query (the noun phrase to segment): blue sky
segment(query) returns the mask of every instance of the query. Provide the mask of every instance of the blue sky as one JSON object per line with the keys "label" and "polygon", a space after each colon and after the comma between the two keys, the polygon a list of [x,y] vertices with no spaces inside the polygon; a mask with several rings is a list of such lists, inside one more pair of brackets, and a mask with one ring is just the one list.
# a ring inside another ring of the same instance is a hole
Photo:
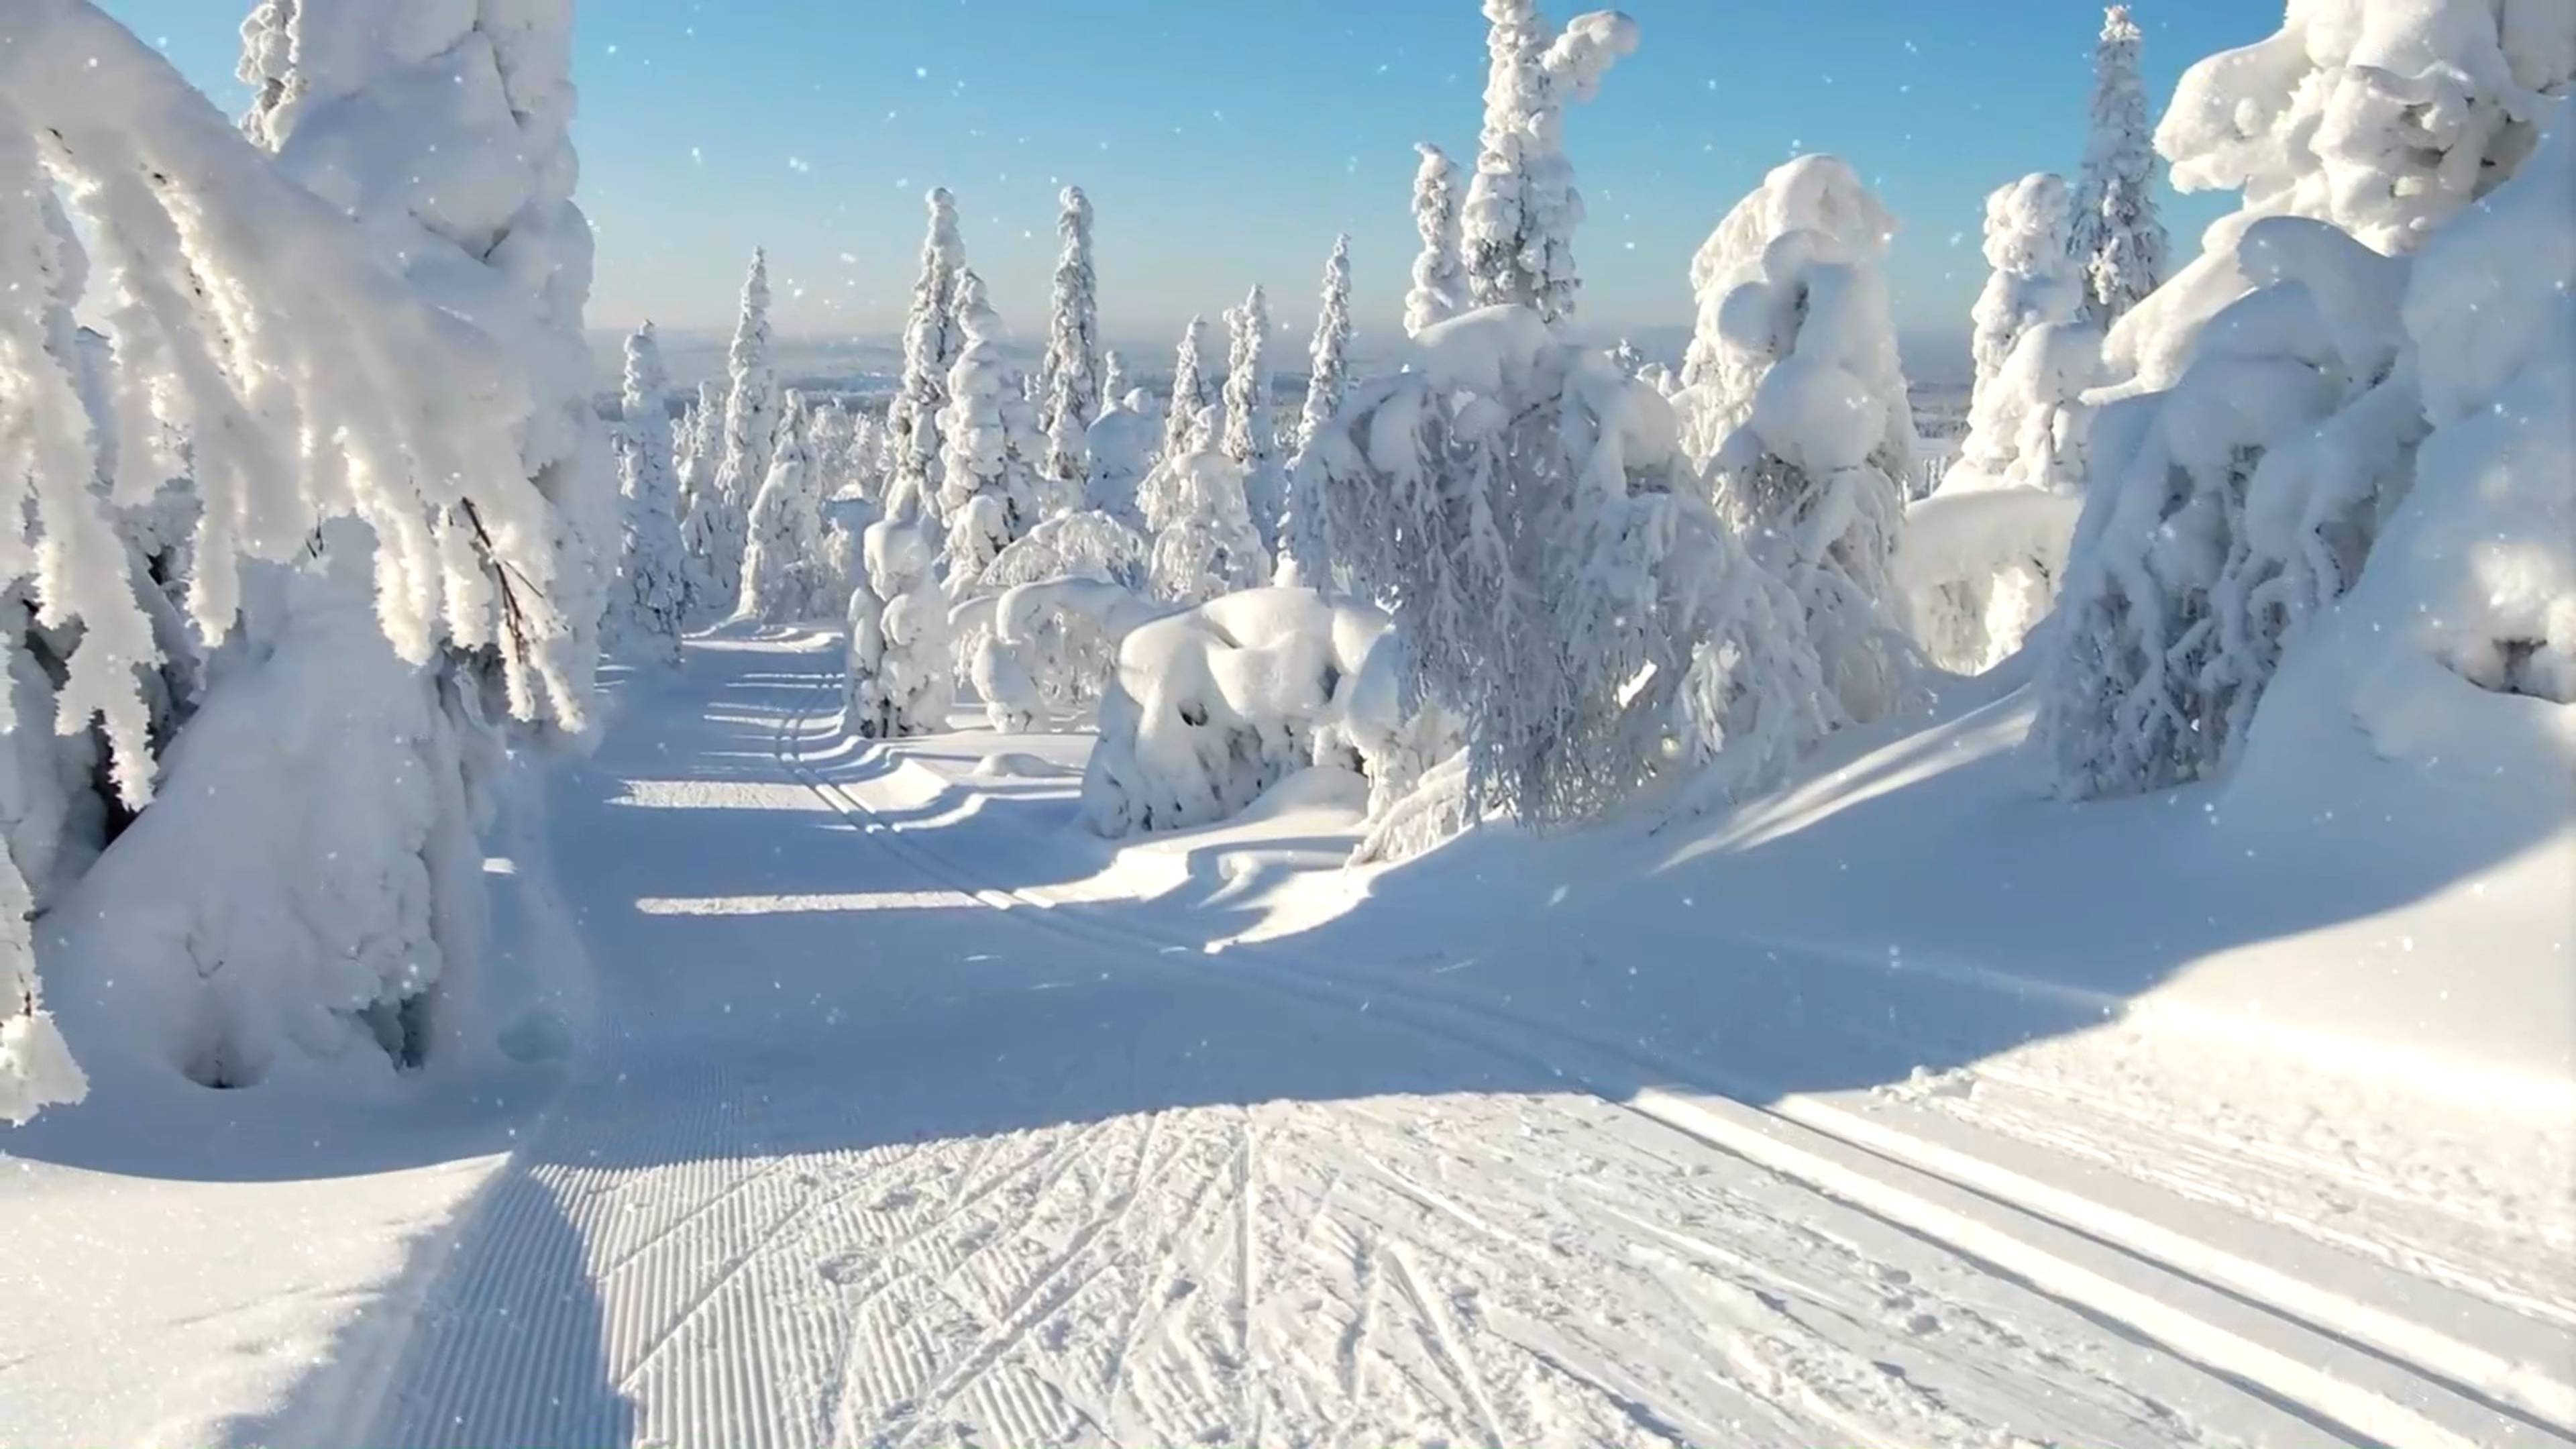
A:
{"label": "blue sky", "polygon": [[[897,325],[921,234],[920,191],[942,183],[959,193],[969,255],[1017,330],[1037,325],[1046,299],[1057,187],[1079,181],[1096,203],[1104,311],[1116,339],[1161,339],[1195,310],[1214,315],[1256,281],[1268,286],[1283,322],[1302,329],[1333,234],[1351,231],[1361,326],[1392,327],[1414,247],[1406,204],[1418,138],[1472,159],[1483,75],[1483,24],[1474,0],[584,0],[578,45],[584,202],[601,236],[594,321],[622,327],[648,314],[670,327],[723,326],[751,246],[771,248],[785,332],[879,334]],[[1803,150],[1849,158],[1905,223],[1890,277],[1904,328],[1959,332],[1985,270],[1976,245],[1983,194],[2029,170],[2074,170],[2081,156],[2099,5],[2083,0],[1627,0],[1644,45],[1570,121],[1569,145],[1592,217],[1578,240],[1585,322],[1616,330],[1687,326],[1686,261],[1709,227],[1770,167]],[[2269,0],[2139,0],[2151,103],[2160,109],[2185,64],[2277,28]],[[231,76],[243,0],[101,0],[233,111],[243,95]],[[2168,198],[2167,217],[2186,256],[2219,201]]]}

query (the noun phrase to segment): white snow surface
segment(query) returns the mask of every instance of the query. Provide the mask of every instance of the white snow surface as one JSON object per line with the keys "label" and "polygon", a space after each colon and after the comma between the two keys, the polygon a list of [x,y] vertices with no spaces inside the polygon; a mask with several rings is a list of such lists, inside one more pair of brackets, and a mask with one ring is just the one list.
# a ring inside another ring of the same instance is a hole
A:
{"label": "white snow surface", "polygon": [[257,1089],[159,1098],[145,1114],[60,1108],[5,1141],[1,1440],[37,1443],[1314,1443],[1346,1426],[1371,1442],[2544,1445],[2576,1428],[2568,1201],[2576,1064],[2563,942],[2576,850],[2564,821],[2501,852],[2360,809],[2328,830],[2201,794],[2069,809],[2028,794],[2010,756],[2030,712],[2010,676],[1979,682],[1915,730],[1847,736],[1791,787],[1686,827],[1551,841],[1498,829],[1399,869],[1343,872],[1360,798],[1341,769],[1295,773],[1226,825],[1111,843],[1080,825],[1080,737],[944,734],[878,747],[843,738],[831,638],[785,634],[697,640],[681,675],[625,682],[599,754],[520,780],[493,860],[514,992],[577,976],[518,1043],[579,1046],[358,1100]]}

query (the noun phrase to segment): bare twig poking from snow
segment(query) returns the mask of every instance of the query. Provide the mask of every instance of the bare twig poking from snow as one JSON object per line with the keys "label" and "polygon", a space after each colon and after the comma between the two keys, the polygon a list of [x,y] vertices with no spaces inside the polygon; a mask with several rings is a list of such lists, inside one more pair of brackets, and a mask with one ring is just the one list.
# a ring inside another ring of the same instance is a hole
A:
{"label": "bare twig poking from snow", "polygon": [[930,219],[903,335],[904,366],[897,393],[889,406],[887,428],[890,462],[886,501],[890,513],[908,498],[917,501],[925,518],[936,523],[942,464],[939,416],[948,403],[948,378],[966,344],[959,325],[957,289],[966,264],[953,196],[945,188],[934,188],[925,198]]}
{"label": "bare twig poking from snow", "polygon": [[1489,35],[1489,74],[1478,160],[1463,211],[1463,258],[1474,306],[1530,305],[1552,324],[1572,317],[1580,284],[1571,245],[1585,213],[1563,145],[1564,107],[1591,99],[1610,67],[1637,48],[1639,30],[1632,19],[1613,10],[1586,14],[1554,33],[1532,0],[1486,0]]}
{"label": "bare twig poking from snow", "polygon": [[1411,272],[1412,286],[1406,297],[1404,325],[1408,335],[1417,335],[1425,328],[1455,316],[1465,308],[1468,289],[1463,263],[1457,165],[1441,148],[1427,143],[1416,143],[1422,159],[1413,190],[1413,213],[1421,246]]}
{"label": "bare twig poking from snow", "polygon": [[1051,482],[1050,492],[1066,504],[1080,491],[1088,471],[1087,431],[1111,396],[1104,386],[1092,237],[1093,211],[1080,187],[1066,187],[1062,193],[1058,231],[1063,245],[1055,277],[1047,348],[1040,376],[1041,426],[1046,438],[1045,478]]}
{"label": "bare twig poking from snow", "polygon": [[2161,163],[2154,150],[2146,100],[2138,72],[2142,34],[2125,4],[2108,6],[2099,42],[2091,128],[2082,174],[2072,200],[2069,256],[2085,287],[2084,319],[2104,330],[2162,283],[2167,272],[2168,237],[2158,214],[2155,187]]}
{"label": "bare twig poking from snow", "polygon": [[706,510],[707,571],[713,591],[711,612],[721,618],[739,601],[752,505],[770,470],[780,426],[780,392],[771,357],[772,333],[768,315],[771,297],[765,251],[756,250],[742,290],[740,311],[728,355],[729,386],[723,416],[722,442],[709,495],[701,507]]}
{"label": "bare twig poking from snow", "polygon": [[678,510],[667,380],[653,326],[648,320],[627,341],[622,400],[623,427],[620,436],[621,491],[625,514],[620,574],[609,617],[617,643],[663,663],[678,663],[686,606],[686,584]]}

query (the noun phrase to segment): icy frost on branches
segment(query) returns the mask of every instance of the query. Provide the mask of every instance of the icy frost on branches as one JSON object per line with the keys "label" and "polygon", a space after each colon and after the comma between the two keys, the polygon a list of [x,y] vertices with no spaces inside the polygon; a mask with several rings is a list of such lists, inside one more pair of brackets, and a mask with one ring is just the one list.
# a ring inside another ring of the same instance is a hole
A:
{"label": "icy frost on branches", "polygon": [[926,195],[929,223],[922,251],[921,271],[913,292],[903,336],[904,368],[897,392],[889,406],[885,443],[891,458],[885,502],[890,514],[908,499],[916,500],[926,515],[935,516],[941,472],[940,412],[948,405],[948,377],[965,345],[958,319],[958,286],[966,265],[953,196],[944,188],[935,188]]}
{"label": "icy frost on branches", "polygon": [[685,567],[678,519],[667,380],[652,324],[648,321],[628,338],[623,384],[620,477],[625,510],[624,547],[611,617],[624,644],[664,663],[678,663],[686,603]]}
{"label": "icy frost on branches", "polygon": [[2073,199],[2070,258],[2086,290],[2082,316],[2097,328],[2107,328],[2164,281],[2169,240],[2157,212],[2154,189],[2158,168],[2138,66],[2142,35],[2125,4],[2108,6],[2099,42],[2091,129],[2082,173]]}
{"label": "icy frost on branches", "polygon": [[1981,392],[2002,369],[2022,336],[2034,327],[2073,319],[2083,301],[2083,285],[2067,256],[2068,199],[2064,182],[2054,174],[2036,173],[1991,192],[1985,204],[1984,256],[1993,271],[1972,310],[1972,351],[1976,388]]}
{"label": "icy frost on branches", "polygon": [[1044,407],[1040,422],[1046,438],[1045,476],[1058,485],[1050,491],[1066,497],[1080,490],[1088,471],[1087,432],[1108,397],[1104,390],[1091,231],[1093,212],[1086,195],[1076,186],[1062,191],[1059,229],[1064,247],[1055,276],[1048,343],[1040,376],[1040,392]]}
{"label": "icy frost on branches", "polygon": [[1607,358],[1555,340],[1535,309],[1501,306],[1471,313],[1422,334],[1417,369],[1363,385],[1310,451],[1332,552],[1360,595],[1390,602],[1402,640],[1406,698],[1444,711],[1463,728],[1468,749],[1450,787],[1463,792],[1465,819],[1496,809],[1539,824],[1599,819],[1649,786],[1705,766],[1693,794],[1718,799],[1772,782],[1838,715],[1824,691],[1797,601],[1746,556],[1707,504],[1705,485],[1680,452],[1673,411],[1649,386],[1620,377]]}
{"label": "icy frost on branches", "polygon": [[1462,260],[1462,238],[1456,164],[1437,145],[1416,143],[1422,159],[1413,189],[1413,213],[1421,247],[1411,273],[1412,285],[1406,297],[1404,325],[1408,335],[1417,335],[1425,328],[1455,316],[1465,308],[1468,288]]}
{"label": "icy frost on branches", "polygon": [[1486,0],[1484,12],[1489,21],[1489,71],[1479,155],[1463,212],[1463,258],[1474,306],[1529,305],[1552,323],[1571,317],[1580,283],[1572,252],[1572,237],[1583,219],[1583,206],[1562,144],[1565,105],[1591,99],[1609,68],[1637,48],[1639,30],[1632,19],[1614,10],[1585,14],[1555,33],[1532,0]]}

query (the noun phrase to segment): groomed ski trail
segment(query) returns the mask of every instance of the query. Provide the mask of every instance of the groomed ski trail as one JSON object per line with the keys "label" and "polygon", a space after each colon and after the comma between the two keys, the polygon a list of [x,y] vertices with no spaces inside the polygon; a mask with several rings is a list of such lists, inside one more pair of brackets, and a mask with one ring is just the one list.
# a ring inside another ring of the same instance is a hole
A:
{"label": "groomed ski trail", "polygon": [[[827,639],[795,637],[693,643],[686,673],[636,686],[603,750],[553,791],[555,876],[600,975],[601,1048],[464,1225],[386,1389],[349,1428],[351,1441],[406,1445],[1657,1444],[2115,1445],[2564,1442],[2544,1425],[2479,1410],[2440,1384],[2210,1287],[2156,1282],[2157,1269],[1904,1168],[1777,1124],[1775,1152],[1721,1123],[1693,1132],[1578,1087],[1583,1071],[1526,1039],[1447,1029],[1439,1016],[1171,951],[1094,913],[1052,921],[1012,892],[1045,881],[972,879],[973,817],[936,828],[868,812],[846,788],[870,760],[824,778],[800,766],[836,659]],[[2250,1343],[2285,1361],[2254,1373],[2215,1360]],[[1004,869],[1024,876],[1042,843],[1015,842]],[[936,851],[902,837],[955,831]]]}

